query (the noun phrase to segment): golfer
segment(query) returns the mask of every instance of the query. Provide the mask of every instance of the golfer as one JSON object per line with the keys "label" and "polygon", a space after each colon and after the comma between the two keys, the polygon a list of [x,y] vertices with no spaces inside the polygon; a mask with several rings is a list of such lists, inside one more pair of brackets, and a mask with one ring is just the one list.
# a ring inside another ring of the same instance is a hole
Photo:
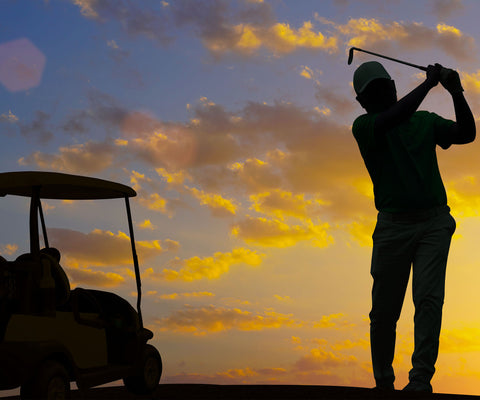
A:
{"label": "golfer", "polygon": [[[431,380],[434,374],[438,351],[444,296],[446,267],[451,238],[456,226],[447,203],[447,197],[437,163],[436,146],[447,149],[453,144],[464,144],[472,142],[476,135],[475,121],[469,106],[464,98],[462,85],[457,72],[437,64],[428,66],[425,80],[398,102],[395,83],[382,65],[377,62],[365,62],[354,73],[353,84],[359,103],[367,112],[355,119],[352,130],[373,184],[375,204],[378,211],[377,223],[373,235],[373,246],[371,269],[373,280],[370,334],[373,371],[377,390],[394,390],[395,375],[392,365],[395,350],[396,324],[400,316],[411,268],[413,272],[414,330],[415,343],[408,385],[402,390],[424,392],[432,392]],[[426,96],[439,82],[450,94],[455,112],[455,121],[443,118],[434,113],[417,110]]]}

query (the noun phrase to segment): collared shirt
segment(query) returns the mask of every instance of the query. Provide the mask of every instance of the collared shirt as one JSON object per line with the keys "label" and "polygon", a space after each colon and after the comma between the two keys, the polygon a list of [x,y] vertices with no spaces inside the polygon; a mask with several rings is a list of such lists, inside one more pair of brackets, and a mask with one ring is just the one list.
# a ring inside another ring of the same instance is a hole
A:
{"label": "collared shirt", "polygon": [[395,213],[429,209],[447,204],[447,197],[438,166],[436,154],[436,144],[446,149],[452,144],[448,135],[449,129],[454,122],[443,118],[434,113],[423,111],[416,111],[410,119],[381,134],[374,135],[374,123],[378,114],[363,114],[355,120],[352,129],[353,134],[357,142],[374,187],[375,205],[377,210]]}

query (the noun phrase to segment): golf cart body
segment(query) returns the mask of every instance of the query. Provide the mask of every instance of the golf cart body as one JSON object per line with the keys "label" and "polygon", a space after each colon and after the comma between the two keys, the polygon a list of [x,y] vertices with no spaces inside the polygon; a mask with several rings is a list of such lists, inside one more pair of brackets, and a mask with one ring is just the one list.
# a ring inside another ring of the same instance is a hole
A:
{"label": "golf cart body", "polygon": [[[73,380],[82,389],[122,379],[128,389],[136,393],[147,393],[153,391],[158,384],[162,368],[161,358],[157,350],[146,342],[154,336],[151,331],[143,327],[141,308],[141,283],[129,202],[129,198],[135,196],[136,192],[128,186],[95,178],[48,172],[12,172],[0,174],[0,196],[11,195],[30,197],[30,218],[29,222],[30,252],[9,261],[0,256],[0,390],[21,387],[21,396],[27,398],[33,396],[45,398],[68,395],[69,383]],[[61,254],[59,250],[49,246],[47,231],[40,199],[87,200],[118,198],[125,200],[137,289],[137,310],[127,301],[114,293],[77,287],[71,290],[68,278],[60,264]],[[39,218],[45,247],[40,248]]]}

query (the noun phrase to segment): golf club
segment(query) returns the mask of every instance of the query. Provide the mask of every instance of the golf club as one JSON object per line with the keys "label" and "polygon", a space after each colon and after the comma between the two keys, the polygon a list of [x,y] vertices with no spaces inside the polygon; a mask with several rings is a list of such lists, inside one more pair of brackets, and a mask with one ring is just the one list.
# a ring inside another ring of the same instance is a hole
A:
{"label": "golf club", "polygon": [[347,62],[349,66],[352,63],[354,50],[370,54],[379,57],[390,60],[391,61],[403,64],[412,67],[425,71],[427,71],[426,67],[414,64],[404,61],[393,58],[380,54],[365,50],[355,47],[351,47],[349,51],[348,61]]}

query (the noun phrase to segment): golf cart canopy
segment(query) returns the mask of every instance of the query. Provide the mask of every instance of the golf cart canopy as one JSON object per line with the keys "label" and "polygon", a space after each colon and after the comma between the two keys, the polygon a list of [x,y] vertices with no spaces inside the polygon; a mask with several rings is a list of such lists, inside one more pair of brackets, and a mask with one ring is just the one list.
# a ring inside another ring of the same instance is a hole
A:
{"label": "golf cart canopy", "polygon": [[13,195],[32,197],[35,191],[39,189],[39,198],[48,199],[81,200],[110,199],[132,197],[136,196],[136,192],[128,186],[121,184],[96,178],[51,172],[25,171],[15,172],[0,173],[0,196]]}

